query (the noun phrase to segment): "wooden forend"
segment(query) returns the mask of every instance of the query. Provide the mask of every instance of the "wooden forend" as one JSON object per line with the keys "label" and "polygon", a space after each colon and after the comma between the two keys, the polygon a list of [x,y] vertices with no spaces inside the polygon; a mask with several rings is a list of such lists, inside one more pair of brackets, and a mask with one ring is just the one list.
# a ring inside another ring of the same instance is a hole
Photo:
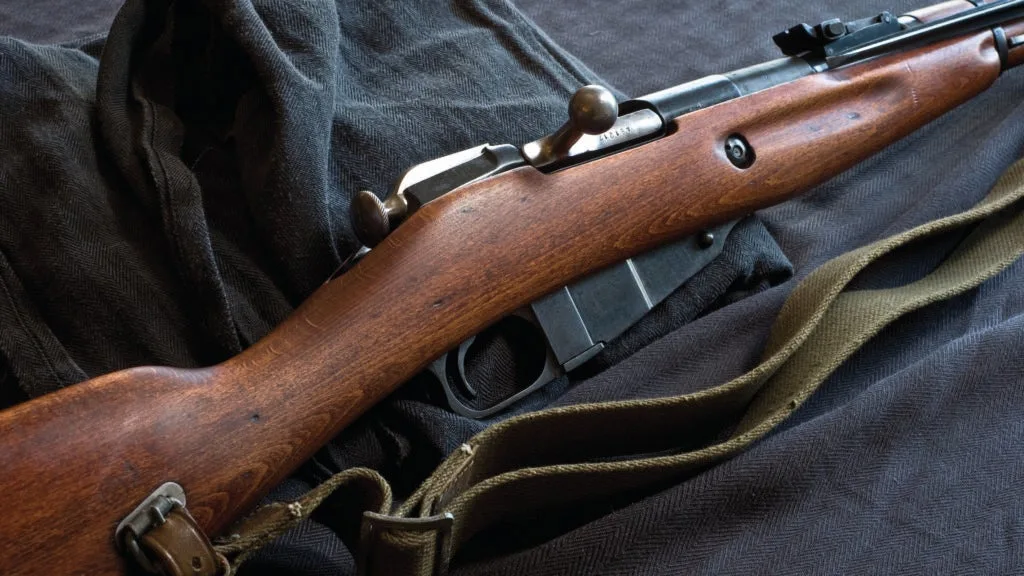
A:
{"label": "wooden forend", "polygon": [[[165,481],[177,481],[185,488],[191,513],[212,534],[226,526],[348,424],[445,351],[510,312],[583,275],[673,239],[783,201],[843,171],[987,88],[1000,71],[991,33],[985,32],[932,47],[816,75],[680,117],[669,137],[548,176],[525,167],[453,192],[421,209],[350,272],[322,287],[283,324],[240,356],[207,369],[139,368],[109,374],[0,413],[0,489],[4,502],[0,523],[1,574],[117,574],[124,568],[113,542],[114,527],[137,503]],[[744,135],[756,151],[756,162],[746,170],[734,167],[724,155],[724,139],[735,132]]]}

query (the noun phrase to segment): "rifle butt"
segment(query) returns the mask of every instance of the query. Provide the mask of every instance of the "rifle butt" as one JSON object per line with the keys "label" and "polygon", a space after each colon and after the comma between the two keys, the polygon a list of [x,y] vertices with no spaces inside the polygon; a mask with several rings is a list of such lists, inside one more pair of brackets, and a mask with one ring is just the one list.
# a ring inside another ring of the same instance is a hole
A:
{"label": "rifle butt", "polygon": [[[423,207],[352,270],[321,288],[278,328],[243,354],[219,365],[203,369],[135,368],[103,376],[0,412],[0,494],[5,494],[4,514],[0,515],[0,574],[122,574],[126,567],[113,542],[114,527],[147,495],[167,480],[184,486],[191,515],[212,535],[223,529],[351,421],[437,357],[506,314],[586,274],[666,242],[783,201],[839,173],[987,88],[1001,72],[992,34],[986,32],[812,76],[676,118],[666,138],[551,175],[525,167],[459,189]],[[733,134],[741,134],[757,153],[750,166],[740,169],[728,160],[723,143]]]}

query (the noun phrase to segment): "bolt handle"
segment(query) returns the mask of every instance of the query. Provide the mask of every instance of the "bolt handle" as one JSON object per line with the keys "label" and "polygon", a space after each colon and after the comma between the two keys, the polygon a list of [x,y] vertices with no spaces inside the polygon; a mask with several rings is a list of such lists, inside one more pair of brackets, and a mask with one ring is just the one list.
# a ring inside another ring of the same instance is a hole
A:
{"label": "bolt handle", "polygon": [[[613,94],[606,88],[596,85],[586,85],[577,90],[569,102],[567,122],[554,133],[540,140],[537,158],[542,165],[567,157],[570,149],[584,134],[595,135],[601,134],[612,128],[618,117],[618,104]],[[392,192],[383,201],[370,191],[362,190],[357,193],[352,203],[351,219],[354,231],[360,242],[371,248],[383,241],[409,214],[409,206],[402,192]]]}
{"label": "bolt handle", "polygon": [[537,168],[556,163],[568,157],[570,149],[585,135],[596,135],[604,133],[613,127],[618,118],[618,104],[613,94],[606,88],[596,85],[587,85],[578,89],[570,100],[568,108],[568,120],[554,133],[523,146],[522,150],[524,157]]}

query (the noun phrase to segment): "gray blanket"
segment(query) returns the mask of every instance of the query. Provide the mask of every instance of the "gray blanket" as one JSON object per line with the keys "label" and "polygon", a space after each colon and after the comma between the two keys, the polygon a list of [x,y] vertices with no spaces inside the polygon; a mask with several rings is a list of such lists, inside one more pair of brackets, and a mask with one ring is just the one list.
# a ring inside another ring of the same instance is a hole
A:
{"label": "gray blanket", "polygon": [[[47,3],[0,7],[0,34],[66,47],[46,47],[0,38],[0,390],[7,404],[125,366],[154,363],[185,366],[217,362],[257,340],[317,286],[356,245],[348,225],[348,199],[361,187],[382,192],[404,166],[483,141],[522,143],[559,125],[569,93],[581,83],[600,80],[631,96],[777,56],[769,36],[793,23],[911,9],[915,4],[833,0],[797,7],[778,0],[685,4],[666,1],[571,2],[477,0],[454,2],[166,2],[131,0],[111,27],[114,4],[95,2],[59,8]],[[1021,410],[1024,406],[1024,263],[1018,263],[974,292],[912,314],[888,328],[850,361],[786,425],[742,455],[669,488],[571,513],[561,510],[481,536],[455,559],[454,573],[490,574],[867,573],[1018,573],[1024,564],[1024,505]],[[776,312],[797,280],[832,256],[974,204],[1023,149],[1022,70],[1010,71],[990,91],[800,199],[763,211],[736,231],[722,257],[609,350],[592,374],[559,381],[515,410],[578,402],[677,394],[724,382],[754,365]],[[361,464],[382,470],[401,498],[482,423],[453,416],[440,404],[435,382],[419,377],[355,424],[275,492],[276,498],[296,495],[334,470]],[[248,573],[331,574],[352,572],[351,545],[326,514],[274,543],[245,569]],[[929,271],[957,242],[956,237],[902,251],[859,277],[861,288],[906,283]],[[509,354],[498,341],[473,366],[482,375],[501,381]]]}

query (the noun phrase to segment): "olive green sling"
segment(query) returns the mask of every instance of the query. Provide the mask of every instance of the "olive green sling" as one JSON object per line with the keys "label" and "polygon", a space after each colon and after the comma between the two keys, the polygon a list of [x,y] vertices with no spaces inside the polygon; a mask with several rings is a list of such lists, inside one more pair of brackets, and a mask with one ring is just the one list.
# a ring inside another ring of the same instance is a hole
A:
{"label": "olive green sling", "polygon": [[[362,514],[358,551],[363,573],[429,575],[446,573],[449,559],[471,536],[498,522],[551,507],[564,507],[629,491],[664,485],[736,454],[764,436],[800,406],[833,371],[879,331],[904,314],[973,289],[1014,262],[1024,251],[1024,220],[1020,200],[1024,195],[1024,160],[1011,167],[985,199],[969,211],[925,224],[837,257],[818,268],[797,286],[778,315],[759,365],[742,376],[714,388],[674,397],[589,404],[549,409],[510,418],[483,431],[450,455],[405,503],[393,510],[390,488],[374,470],[354,469],[341,472],[297,501],[264,506],[217,541],[217,550],[237,566],[252,552],[306,518],[328,495],[343,503],[354,530]],[[899,288],[845,291],[851,280],[873,261],[911,242],[976,225],[953,253],[928,276]],[[719,438],[732,427],[727,438],[690,450],[694,438]]]}

